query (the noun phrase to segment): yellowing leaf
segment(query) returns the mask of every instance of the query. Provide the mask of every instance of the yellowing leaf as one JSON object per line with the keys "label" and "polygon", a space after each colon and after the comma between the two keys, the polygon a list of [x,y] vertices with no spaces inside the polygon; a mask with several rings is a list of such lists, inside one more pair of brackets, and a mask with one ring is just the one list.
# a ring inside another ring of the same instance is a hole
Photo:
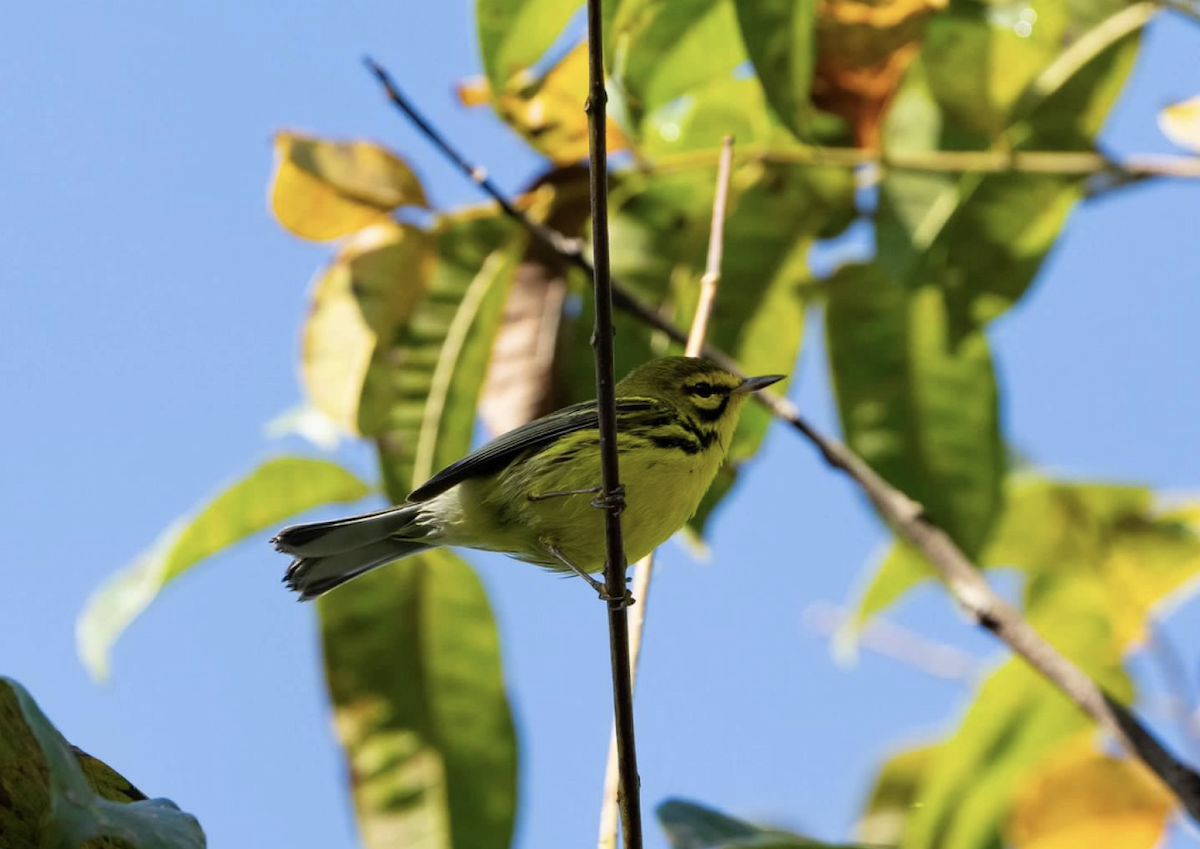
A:
{"label": "yellowing leaf", "polygon": [[1200,153],[1200,95],[1191,98],[1167,107],[1160,112],[1158,118],[1159,128],[1167,138],[1178,145]]}
{"label": "yellowing leaf", "polygon": [[420,181],[406,163],[386,149],[366,141],[339,142],[309,137],[289,132],[279,132],[275,139],[276,166],[270,196],[271,209],[283,227],[299,237],[315,241],[329,241],[356,231],[380,219],[398,207],[407,205],[428,206]]}
{"label": "yellowing leaf", "polygon": [[[515,74],[500,93],[494,96],[494,105],[499,115],[529,142],[534,148],[557,164],[570,164],[588,156],[588,117],[584,109],[588,92],[588,63],[585,43],[581,42],[540,78],[535,80],[526,70]],[[483,80],[470,80],[458,85],[459,99],[464,105],[473,106],[483,102],[488,83]],[[626,148],[626,142],[617,125],[610,116],[606,126],[609,153]]]}
{"label": "yellowing leaf", "polygon": [[416,227],[389,222],[368,227],[353,236],[316,282],[311,311],[303,331],[301,375],[312,405],[349,433],[371,435],[381,427],[390,394],[387,380],[378,378],[371,365],[378,364],[395,332],[410,317],[426,291],[434,257],[432,242],[426,233]]}
{"label": "yellowing leaf", "polygon": [[1019,790],[1008,826],[1010,841],[1021,849],[1149,849],[1160,841],[1167,818],[1174,808],[1174,797],[1140,762],[1114,758],[1094,750],[1091,733],[1086,733],[1063,746],[1028,777]]}

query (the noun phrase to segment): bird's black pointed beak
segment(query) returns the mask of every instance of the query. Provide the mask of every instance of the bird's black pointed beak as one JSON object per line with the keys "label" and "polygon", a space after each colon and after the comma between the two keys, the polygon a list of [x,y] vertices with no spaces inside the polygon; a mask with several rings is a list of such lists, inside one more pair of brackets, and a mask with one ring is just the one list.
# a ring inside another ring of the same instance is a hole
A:
{"label": "bird's black pointed beak", "polygon": [[765,375],[761,376],[747,378],[738,386],[732,391],[737,394],[754,392],[774,384],[784,379],[786,375]]}

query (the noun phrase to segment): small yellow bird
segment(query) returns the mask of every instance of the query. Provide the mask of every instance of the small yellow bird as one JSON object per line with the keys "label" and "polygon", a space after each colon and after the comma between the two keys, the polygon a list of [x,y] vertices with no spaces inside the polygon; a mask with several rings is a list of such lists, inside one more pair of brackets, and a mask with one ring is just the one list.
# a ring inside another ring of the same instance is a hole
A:
{"label": "small yellow bird", "polygon": [[[499,552],[555,570],[576,572],[606,598],[604,586],[587,573],[603,570],[606,550],[604,513],[593,504],[601,481],[597,404],[593,401],[569,406],[506,433],[439,472],[409,495],[407,503],[376,512],[338,520],[285,527],[272,540],[278,550],[295,557],[283,580],[305,600],[312,599],[376,567],[434,546],[454,546]],[[782,380],[781,374],[743,379],[703,359],[665,356],[635,368],[615,387],[620,471],[626,505],[622,519],[625,552],[629,563],[641,558],[668,539],[693,516],[723,462],[742,407],[752,392]]]}

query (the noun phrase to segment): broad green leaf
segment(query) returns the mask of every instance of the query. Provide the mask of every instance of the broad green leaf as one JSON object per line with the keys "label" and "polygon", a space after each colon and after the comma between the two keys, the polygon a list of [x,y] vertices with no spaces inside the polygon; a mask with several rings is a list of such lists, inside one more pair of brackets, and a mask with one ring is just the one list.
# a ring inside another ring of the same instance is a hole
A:
{"label": "broad green leaf", "polygon": [[689,152],[712,151],[714,165],[723,137],[733,135],[738,147],[760,145],[781,149],[796,145],[787,130],[768,110],[761,86],[755,78],[719,78],[694,89],[685,96],[673,100],[647,114],[642,120],[640,153],[653,159],[663,170],[669,170],[673,163],[672,156],[683,153],[682,160],[687,160]]}
{"label": "broad green leaf", "polygon": [[934,95],[950,122],[968,131],[991,139],[1009,127],[1011,109],[1026,87],[1060,52],[1069,22],[1067,0],[1003,0],[995,3],[951,3],[948,10],[930,19],[921,56]]}
{"label": "broad green leaf", "polygon": [[731,0],[622,0],[616,11],[611,33],[606,36],[612,58],[609,67],[629,129],[637,138],[644,116],[712,82],[726,80],[747,57],[738,32],[736,14]]}
{"label": "broad green leaf", "polygon": [[[354,777],[353,792],[364,843],[371,849],[401,845],[503,849],[510,843],[516,804],[516,739],[502,681],[497,632],[484,590],[471,568],[449,551],[434,550],[404,559],[372,573],[319,600],[326,665],[339,735]],[[435,230],[439,257],[427,295],[393,341],[388,357],[395,394],[385,433],[379,441],[381,464],[391,500],[401,502],[415,482],[468,451],[486,367],[514,268],[525,246],[511,222],[490,209],[442,219]]]}
{"label": "broad green leaf", "polygon": [[428,849],[508,849],[516,809],[517,745],[501,673],[497,631],[485,593],[472,569],[448,550],[436,549],[400,561],[365,576],[319,600],[327,680],[334,707],[336,732],[346,753],[360,830],[366,849],[418,846]]}
{"label": "broad green leaf", "polygon": [[[957,730],[943,744],[930,763],[920,789],[921,805],[913,810],[904,828],[903,849],[983,849],[997,846],[1021,784],[1052,748],[1090,726],[1090,720],[1063,694],[1018,657],[1006,662],[982,685]],[[1075,587],[1062,591],[1051,610],[1030,617],[1032,625],[1058,649],[1116,697],[1124,701],[1131,699],[1131,686],[1120,665],[1102,599],[1084,587]]]}
{"label": "broad green leaf", "polygon": [[1162,133],[1175,144],[1200,154],[1200,95],[1193,97],[1167,106],[1158,113],[1158,125]]}
{"label": "broad green leaf", "polygon": [[815,57],[814,28],[817,3],[813,0],[734,0],[743,41],[775,115],[798,136],[804,136],[810,105],[810,95]]}
{"label": "broad green leaf", "polygon": [[877,846],[897,846],[901,844],[907,819],[920,804],[920,788],[932,764],[941,752],[941,745],[934,744],[919,746],[901,751],[886,760],[877,775],[863,812],[855,826],[855,838],[866,844]]}
{"label": "broad green leaf", "polygon": [[386,149],[367,141],[339,142],[280,131],[275,138],[275,172],[270,192],[271,209],[282,226],[299,237],[315,241],[327,241],[347,235],[385,218],[392,210],[405,205],[428,206],[421,183],[406,163]]}
{"label": "broad green leaf", "polygon": [[812,849],[835,849],[837,848],[793,833],[760,827],[728,816],[714,809],[681,799],[668,799],[657,807],[656,814],[672,849],[798,849],[803,846]]}
{"label": "broad green leaf", "polygon": [[1177,806],[1176,798],[1140,761],[1116,758],[1097,751],[1093,735],[1084,734],[1058,748],[1030,775],[1025,778],[1017,795],[1007,830],[1011,845],[1024,849],[1074,849],[1078,847],[1102,846],[1106,849],[1150,849],[1159,845],[1164,835],[1167,819]]}
{"label": "broad green leaf", "polygon": [[502,92],[508,87],[515,76],[535,65],[559,37],[571,17],[582,6],[582,0],[476,0],[476,18],[482,63],[493,92]]}
{"label": "broad green leaf", "polygon": [[910,290],[876,265],[847,265],[830,280],[826,319],[826,337],[842,427],[849,445],[888,481],[922,504],[927,512],[971,556],[978,552],[1000,508],[1004,458],[999,436],[997,391],[986,337],[977,330],[955,339],[942,293],[931,285]]}
{"label": "broad green leaf", "polygon": [[6,849],[74,849],[89,840],[88,846],[141,849],[204,849],[206,839],[196,819],[166,799],[148,799],[104,764],[69,745],[22,686],[11,679],[0,677],[0,836]]}
{"label": "broad green leaf", "polygon": [[285,519],[323,504],[353,502],[369,494],[368,486],[339,465],[323,460],[298,457],[279,457],[267,461],[231,485],[199,509],[173,523],[144,555],[106,581],[89,599],[78,620],[76,632],[79,655],[94,679],[107,679],[109,651],[118,637],[167,585],[190,567],[254,533],[273,528]]}
{"label": "broad green leaf", "polygon": [[329,267],[319,275],[302,335],[301,376],[312,405],[349,434],[374,435],[382,427],[389,403],[386,352],[396,330],[410,318],[426,292],[434,259],[432,238],[416,227],[386,222],[360,231],[347,240]]}
{"label": "broad green leaf", "polygon": [[442,219],[432,234],[437,246],[437,260],[427,294],[406,324],[398,329],[384,356],[391,365],[387,372],[391,404],[379,443],[387,491],[398,502],[427,477],[468,452],[475,416],[475,409],[509,285],[525,240],[516,237],[513,222],[489,208]]}

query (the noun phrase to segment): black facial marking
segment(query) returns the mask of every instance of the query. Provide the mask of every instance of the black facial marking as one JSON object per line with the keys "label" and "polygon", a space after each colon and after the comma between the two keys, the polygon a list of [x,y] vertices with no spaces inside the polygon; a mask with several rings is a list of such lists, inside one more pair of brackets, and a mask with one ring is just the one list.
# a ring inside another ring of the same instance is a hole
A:
{"label": "black facial marking", "polygon": [[723,416],[728,406],[729,398],[726,394],[717,407],[709,409],[702,408],[697,405],[696,412],[697,416],[702,420],[706,422],[716,422]]}

